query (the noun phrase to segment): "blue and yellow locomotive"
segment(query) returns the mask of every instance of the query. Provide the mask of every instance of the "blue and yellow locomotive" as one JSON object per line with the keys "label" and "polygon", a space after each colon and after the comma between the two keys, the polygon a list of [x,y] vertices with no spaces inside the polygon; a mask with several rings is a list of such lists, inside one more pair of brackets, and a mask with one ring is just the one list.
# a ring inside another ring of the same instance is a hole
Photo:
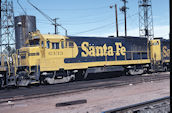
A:
{"label": "blue and yellow locomotive", "polygon": [[[52,84],[66,82],[80,78],[86,78],[89,73],[100,73],[105,72],[124,71],[128,74],[132,75],[139,74],[153,70],[155,71],[160,69],[166,71],[169,67],[170,57],[169,40],[161,39],[155,39],[148,41],[147,38],[139,37],[84,37],[68,36],[64,36],[48,34],[44,35],[38,31],[31,34],[31,38],[26,42],[26,46],[19,49],[18,53],[13,59],[13,65],[11,69],[7,68],[0,72],[0,78],[5,78],[6,84],[10,83],[10,81],[15,81],[14,84],[21,86],[26,86],[30,84],[39,83],[45,83]],[[9,74],[8,70],[13,70]],[[4,68],[1,66],[1,70]],[[9,77],[3,77],[7,75]]]}

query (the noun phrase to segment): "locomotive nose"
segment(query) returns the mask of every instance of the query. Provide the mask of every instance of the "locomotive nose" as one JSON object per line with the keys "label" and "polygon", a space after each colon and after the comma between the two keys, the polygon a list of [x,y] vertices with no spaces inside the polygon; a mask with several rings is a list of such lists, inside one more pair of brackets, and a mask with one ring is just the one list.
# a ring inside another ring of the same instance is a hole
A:
{"label": "locomotive nose", "polygon": [[19,50],[20,61],[19,61],[21,65],[21,66],[25,66],[28,65],[28,55],[29,49],[26,47],[24,47]]}
{"label": "locomotive nose", "polygon": [[26,48],[22,48],[20,51],[21,63],[22,66],[28,66],[39,65],[39,58],[40,52],[39,51],[39,47],[30,47],[28,48],[27,46]]}

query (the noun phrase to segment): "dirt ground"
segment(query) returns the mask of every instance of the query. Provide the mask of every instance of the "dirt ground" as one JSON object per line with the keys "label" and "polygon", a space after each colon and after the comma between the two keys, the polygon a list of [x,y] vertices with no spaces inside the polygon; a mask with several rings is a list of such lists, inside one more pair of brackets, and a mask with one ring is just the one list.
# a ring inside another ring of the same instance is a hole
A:
{"label": "dirt ground", "polygon": [[[0,113],[100,113],[104,111],[132,104],[134,104],[146,101],[163,97],[171,95],[170,94],[170,81],[171,80],[167,79],[165,80],[142,83],[134,85],[130,84],[125,86],[115,87],[102,89],[98,89],[86,91],[70,94],[60,95],[43,98],[32,99],[28,100],[24,100],[15,102],[10,102],[14,105],[9,104],[11,103],[6,103],[0,104]],[[79,100],[82,99],[86,99],[87,103],[75,105],[59,107],[55,107],[56,103],[70,101]]]}

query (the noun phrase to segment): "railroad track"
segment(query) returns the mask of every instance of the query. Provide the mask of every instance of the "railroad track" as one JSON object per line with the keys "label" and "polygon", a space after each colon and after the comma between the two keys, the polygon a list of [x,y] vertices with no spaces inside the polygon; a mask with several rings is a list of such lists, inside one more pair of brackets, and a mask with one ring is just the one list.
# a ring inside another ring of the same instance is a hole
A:
{"label": "railroad track", "polygon": [[74,93],[82,91],[85,91],[93,89],[98,89],[114,87],[132,84],[135,84],[145,82],[157,81],[167,79],[169,79],[170,75],[169,72],[164,72],[162,73],[157,73],[141,75],[131,76],[122,76],[113,78],[109,78],[103,79],[93,80],[79,81],[67,83],[52,85],[42,85],[38,87],[39,86],[32,86],[30,87],[31,88],[21,87],[17,89],[8,89],[0,90],[0,103],[2,103],[10,101],[15,101],[27,99],[38,98],[49,96],[59,95],[61,94]]}
{"label": "railroad track", "polygon": [[118,108],[102,112],[103,113],[170,113],[170,97],[168,96],[166,97],[160,98],[152,100],[151,100],[144,102],[139,103],[131,105]]}

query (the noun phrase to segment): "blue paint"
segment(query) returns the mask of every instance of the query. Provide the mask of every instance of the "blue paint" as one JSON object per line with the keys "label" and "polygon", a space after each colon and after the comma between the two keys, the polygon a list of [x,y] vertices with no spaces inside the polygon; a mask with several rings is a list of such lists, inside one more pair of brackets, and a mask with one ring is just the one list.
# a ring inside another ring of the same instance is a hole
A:
{"label": "blue paint", "polygon": [[[145,51],[144,55],[143,53],[141,58],[140,53],[134,53],[133,56],[133,60],[147,59],[147,52],[146,54],[147,48],[147,40],[146,38],[134,37],[115,37],[111,38],[107,37],[81,37],[69,36],[70,40],[72,40],[77,44],[79,52],[76,58],[67,58],[63,61],[66,63],[73,63],[90,62],[95,62],[106,61],[106,57],[104,56],[95,57],[91,56],[86,57],[82,57],[81,54],[83,51],[80,46],[83,42],[87,42],[91,45],[89,46],[102,46],[106,43],[107,46],[112,46],[115,52],[116,50],[115,42],[121,42],[122,44],[126,49],[126,51]],[[115,54],[114,52],[114,56],[107,56],[107,61],[115,61]],[[131,57],[131,53],[126,52],[126,59],[128,60],[132,60]],[[125,56],[119,55],[121,56],[117,56],[117,60],[119,61],[125,60]]]}

